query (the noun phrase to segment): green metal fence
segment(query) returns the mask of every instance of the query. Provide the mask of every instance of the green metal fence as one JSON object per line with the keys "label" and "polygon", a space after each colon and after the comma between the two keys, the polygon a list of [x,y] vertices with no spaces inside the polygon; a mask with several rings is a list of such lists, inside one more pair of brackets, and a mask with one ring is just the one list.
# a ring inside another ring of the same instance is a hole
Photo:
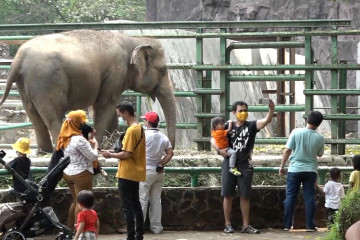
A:
{"label": "green metal fence", "polygon": [[[221,167],[165,167],[165,173],[173,175],[174,174],[187,174],[191,176],[191,187],[198,187],[198,181],[200,174],[221,174]],[[326,174],[330,172],[331,167],[324,167],[320,166],[318,170],[318,184],[321,185],[325,184],[325,180]],[[277,174],[279,171],[279,167],[254,167],[254,174],[266,173],[270,173]],[[30,172],[31,175],[40,174],[46,175],[47,167],[31,167]],[[115,174],[118,170],[118,167],[102,167],[105,171],[111,174]],[[343,172],[350,172],[354,170],[353,167],[338,167]],[[5,169],[0,169],[0,176],[10,176],[11,174]]]}
{"label": "green metal fence", "polygon": [[[149,36],[159,38],[196,38],[196,63],[168,64],[168,69],[194,69],[197,73],[196,88],[191,91],[181,91],[175,92],[175,97],[196,97],[197,111],[194,115],[197,119],[197,123],[178,123],[177,128],[192,128],[197,129],[198,135],[193,139],[197,144],[199,150],[210,150],[210,118],[217,116],[224,116],[228,119],[231,112],[229,91],[231,83],[249,81],[277,81],[276,91],[278,103],[275,109],[280,131],[278,135],[283,138],[275,138],[257,139],[256,144],[284,144],[286,140],[284,132],[285,111],[290,113],[290,131],[294,126],[293,122],[295,112],[304,112],[305,114],[314,109],[314,95],[329,95],[331,99],[331,113],[326,115],[325,119],[331,121],[331,138],[325,140],[331,145],[331,154],[345,154],[345,144],[360,144],[360,139],[345,139],[345,120],[360,120],[360,115],[354,114],[346,114],[346,95],[360,95],[360,89],[346,89],[347,83],[347,71],[354,70],[360,70],[360,65],[338,60],[338,37],[345,35],[360,35],[360,30],[346,30],[351,24],[350,20],[343,19],[333,20],[316,20],[255,21],[225,22],[154,22],[120,23],[90,23],[26,24],[0,25],[0,43],[18,44],[36,36],[4,36],[10,35],[14,32],[24,31],[28,32],[38,30],[52,32],[79,29],[115,29],[119,30],[136,29],[194,29],[194,32],[174,34],[150,34],[144,33],[140,36]],[[230,52],[235,49],[250,49],[253,48],[278,48],[278,65],[230,65]],[[316,36],[329,36],[331,44],[331,63],[319,65],[314,62],[312,38]],[[216,38],[220,39],[219,65],[203,65],[204,38]],[[291,93],[294,89],[294,81],[303,81],[305,85],[305,105],[294,105],[294,99],[290,97],[290,104],[285,104],[285,83],[289,83]],[[331,84],[330,89],[314,89],[314,71],[331,71]],[[284,59],[285,47],[294,56],[294,49],[303,49],[305,56],[305,65],[296,65],[291,59],[289,64],[285,64]],[[230,74],[230,71],[260,71],[277,71],[277,75],[246,75]],[[220,109],[218,113],[211,112],[211,95],[220,95]],[[213,89],[210,84],[213,71],[220,71],[220,89]],[[137,114],[141,115],[141,98],[145,95],[126,91],[123,95],[136,96],[138,101]],[[268,107],[264,105],[249,105],[249,111],[258,112],[268,112]],[[226,43],[228,39],[242,40],[231,44]],[[247,29],[250,31],[238,32],[233,32],[232,29]],[[295,74],[295,70],[304,70],[306,74]],[[10,69],[10,66],[0,66],[0,70]],[[294,40],[295,37],[303,37],[303,41]],[[276,31],[266,32],[268,28],[276,29]],[[12,91],[11,95],[16,95],[16,91]],[[0,130],[9,129],[5,127]]]}

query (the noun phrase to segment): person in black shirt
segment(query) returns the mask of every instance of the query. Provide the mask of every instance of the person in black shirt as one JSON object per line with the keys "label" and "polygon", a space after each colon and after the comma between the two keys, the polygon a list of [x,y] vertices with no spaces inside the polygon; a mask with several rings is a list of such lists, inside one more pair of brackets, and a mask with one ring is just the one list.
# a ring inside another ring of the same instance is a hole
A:
{"label": "person in black shirt", "polygon": [[[224,198],[223,203],[225,226],[224,233],[235,233],[230,221],[231,217],[232,203],[235,193],[236,186],[238,186],[238,190],[240,198],[240,206],[243,224],[241,233],[257,234],[261,232],[254,228],[249,224],[250,202],[250,195],[254,170],[251,162],[255,139],[257,132],[262,129],[271,122],[275,106],[274,102],[270,99],[269,104],[269,110],[265,118],[253,121],[247,121],[248,113],[248,107],[247,103],[240,101],[235,102],[232,106],[232,114],[236,117],[236,121],[232,123],[232,128],[228,133],[229,147],[236,151],[236,165],[241,174],[240,176],[236,176],[229,172],[229,156],[224,148],[217,152],[225,158],[222,164],[222,188],[221,193]],[[215,147],[214,140],[213,138],[211,141],[212,146]]]}
{"label": "person in black shirt", "polygon": [[[27,156],[27,154],[30,154],[30,140],[27,138],[19,138],[16,142],[16,143],[12,145],[12,147],[16,152],[18,157],[17,157],[8,163],[8,165],[12,168],[24,179],[28,179],[30,170],[31,161]],[[27,188],[17,179],[13,176],[13,187],[15,191],[19,193],[23,193]]]}

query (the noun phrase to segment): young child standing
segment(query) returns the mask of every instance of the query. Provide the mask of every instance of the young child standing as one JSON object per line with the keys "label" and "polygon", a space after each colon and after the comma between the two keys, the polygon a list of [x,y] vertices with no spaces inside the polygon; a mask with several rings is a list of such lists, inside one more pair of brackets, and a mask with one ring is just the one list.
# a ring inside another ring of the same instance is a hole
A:
{"label": "young child standing", "polygon": [[[27,154],[30,154],[30,139],[21,137],[12,146],[12,148],[16,151],[17,157],[8,163],[7,164],[12,168],[24,179],[28,179],[30,170],[31,161],[27,156]],[[20,181],[14,177],[13,178],[13,187],[15,191],[19,193],[23,193],[27,188]]]}
{"label": "young child standing", "polygon": [[229,171],[236,176],[240,176],[241,172],[237,170],[236,163],[236,151],[235,151],[229,147],[229,144],[227,136],[228,131],[231,131],[232,127],[232,123],[233,122],[229,121],[229,125],[227,130],[225,130],[225,119],[222,117],[215,117],[212,121],[212,128],[211,135],[214,140],[215,145],[218,153],[219,153],[219,151],[223,149],[227,149],[227,153],[230,155],[229,164]]}
{"label": "young child standing", "polygon": [[356,191],[360,189],[360,155],[354,155],[352,159],[352,162],[354,170],[355,171],[351,172],[349,180],[349,189],[352,191]]}
{"label": "young child standing", "polygon": [[76,228],[77,230],[75,235],[74,240],[96,240],[100,229],[100,225],[99,220],[97,214],[95,210],[91,209],[94,203],[94,195],[92,191],[87,190],[83,190],[78,193],[77,200],[78,206],[80,210],[77,216],[77,221]]}
{"label": "young child standing", "polygon": [[340,206],[341,199],[343,198],[345,194],[343,185],[339,182],[339,181],[341,177],[341,173],[339,168],[333,167],[330,171],[330,179],[324,186],[323,190],[325,194],[325,205],[327,214],[328,226],[329,226],[334,223],[334,216],[335,214],[338,210]]}

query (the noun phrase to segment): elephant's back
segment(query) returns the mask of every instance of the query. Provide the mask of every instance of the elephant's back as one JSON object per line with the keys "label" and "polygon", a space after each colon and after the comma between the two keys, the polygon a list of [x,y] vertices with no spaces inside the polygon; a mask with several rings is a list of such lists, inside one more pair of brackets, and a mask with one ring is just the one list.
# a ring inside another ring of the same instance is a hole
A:
{"label": "elephant's back", "polygon": [[118,41],[125,36],[121,34],[103,31],[85,30],[76,30],[73,31],[43,35],[30,40],[25,43],[20,47],[19,51],[33,52],[34,53],[39,54],[66,50],[74,52],[83,51],[102,51],[109,48],[117,43],[122,41]]}

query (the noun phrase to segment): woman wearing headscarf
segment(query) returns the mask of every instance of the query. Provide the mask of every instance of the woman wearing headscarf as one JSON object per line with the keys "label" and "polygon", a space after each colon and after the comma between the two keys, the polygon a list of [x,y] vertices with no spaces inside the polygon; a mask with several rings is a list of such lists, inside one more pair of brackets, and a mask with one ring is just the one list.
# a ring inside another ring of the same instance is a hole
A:
{"label": "woman wearing headscarf", "polygon": [[70,163],[64,170],[63,178],[70,189],[73,199],[73,201],[70,207],[68,216],[67,225],[69,228],[74,229],[74,225],[76,222],[76,216],[79,211],[76,200],[78,192],[82,190],[92,190],[92,181],[93,167],[92,162],[98,158],[98,154],[97,150],[98,146],[96,139],[89,141],[83,137],[81,130],[82,124],[86,122],[86,113],[82,110],[70,111],[63,123],[58,139],[56,150],[64,149],[64,157],[69,156],[70,158]]}

